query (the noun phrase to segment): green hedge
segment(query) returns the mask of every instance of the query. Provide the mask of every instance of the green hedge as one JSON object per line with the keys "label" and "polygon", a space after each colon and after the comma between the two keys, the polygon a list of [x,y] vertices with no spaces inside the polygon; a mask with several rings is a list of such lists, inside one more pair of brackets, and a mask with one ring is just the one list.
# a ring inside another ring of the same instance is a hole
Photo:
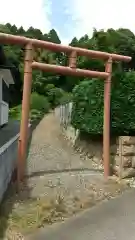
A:
{"label": "green hedge", "polygon": [[[94,80],[89,80],[85,79],[87,80],[82,82],[74,88],[73,93],[73,103],[72,120],[72,124],[75,128],[87,133],[94,134],[102,134],[103,130],[103,105],[104,85],[103,80],[93,79]],[[135,131],[135,72],[129,72],[127,73],[115,74],[112,79],[111,102],[111,134],[130,134]]]}

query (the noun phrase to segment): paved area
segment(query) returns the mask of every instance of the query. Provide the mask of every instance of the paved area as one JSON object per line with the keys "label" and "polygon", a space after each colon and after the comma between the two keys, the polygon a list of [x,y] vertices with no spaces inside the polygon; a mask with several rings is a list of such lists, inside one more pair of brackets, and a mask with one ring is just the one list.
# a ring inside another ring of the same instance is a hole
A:
{"label": "paved area", "polygon": [[94,240],[135,240],[135,190],[133,189],[126,192],[122,195],[118,197],[107,202],[103,202],[89,210],[82,213],[77,216],[70,219],[61,224],[53,225],[45,229],[40,230],[36,233],[27,239],[40,240]]}
{"label": "paved area", "polygon": [[11,139],[17,135],[19,133],[20,129],[20,125],[19,121],[17,121],[13,120],[9,121],[7,125],[6,125],[1,128],[0,129],[0,147],[1,147]]}

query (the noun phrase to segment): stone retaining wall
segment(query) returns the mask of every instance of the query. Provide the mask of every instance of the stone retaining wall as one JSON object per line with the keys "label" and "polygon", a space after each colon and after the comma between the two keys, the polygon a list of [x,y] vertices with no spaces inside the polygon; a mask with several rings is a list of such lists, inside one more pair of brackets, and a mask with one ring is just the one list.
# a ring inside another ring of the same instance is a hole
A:
{"label": "stone retaining wall", "polygon": [[[135,176],[135,137],[125,136],[120,136],[115,139],[111,139],[110,158],[110,163],[112,171],[112,173],[122,178]],[[79,136],[79,131],[75,131],[73,127],[67,125],[67,129],[63,128],[62,130],[67,140],[69,140],[73,147],[75,147],[78,152],[85,157],[89,158],[91,162],[92,161],[98,166],[103,169],[103,152],[102,141],[84,140],[80,139]]]}
{"label": "stone retaining wall", "polygon": [[[95,163],[97,167],[103,168],[103,152],[102,141],[83,140],[79,138],[79,130],[75,130],[70,124],[71,113],[72,109],[72,102],[67,104],[59,107],[55,109],[55,115],[59,121],[61,126],[62,131],[64,136],[81,155],[82,156],[83,154],[84,159],[88,158]],[[135,176],[135,136],[120,136],[115,139],[111,139],[110,158],[110,162],[112,173],[115,174],[121,178],[123,178],[131,176]]]}

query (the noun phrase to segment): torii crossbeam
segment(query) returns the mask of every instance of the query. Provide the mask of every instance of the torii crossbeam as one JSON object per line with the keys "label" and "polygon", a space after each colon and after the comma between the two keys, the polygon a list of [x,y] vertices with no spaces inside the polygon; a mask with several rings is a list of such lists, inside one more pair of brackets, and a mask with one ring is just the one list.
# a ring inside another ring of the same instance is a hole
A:
{"label": "torii crossbeam", "polygon": [[[26,156],[28,139],[28,128],[30,105],[30,99],[32,80],[32,69],[37,69],[48,72],[53,72],[57,74],[69,75],[76,76],[97,77],[105,79],[104,84],[104,115],[103,138],[103,153],[104,171],[104,175],[106,179],[110,174],[110,98],[111,84],[112,62],[115,61],[120,61],[129,62],[131,59],[131,57],[114,54],[109,54],[111,53],[89,50],[75,47],[67,46],[39,40],[35,39],[32,39],[20,36],[16,36],[8,34],[0,33],[0,43],[7,44],[12,44],[16,45],[25,46],[24,74],[23,96],[22,103],[22,115],[20,131],[20,137],[18,147],[18,181],[20,182],[24,177]],[[70,55],[69,64],[67,67],[41,63],[33,62],[33,53],[35,48],[41,48],[49,50],[54,51],[64,52]],[[105,72],[93,71],[81,69],[76,69],[76,61],[78,56],[85,56],[98,59],[102,59],[106,62],[105,67]]]}

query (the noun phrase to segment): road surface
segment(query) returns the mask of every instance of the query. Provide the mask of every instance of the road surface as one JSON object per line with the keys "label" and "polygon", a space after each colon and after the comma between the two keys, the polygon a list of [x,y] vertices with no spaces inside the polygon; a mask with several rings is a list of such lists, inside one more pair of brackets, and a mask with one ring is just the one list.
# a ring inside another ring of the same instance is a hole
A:
{"label": "road surface", "polygon": [[42,229],[32,236],[27,239],[40,240],[121,240],[135,240],[135,189],[131,189],[120,196],[114,199],[98,204],[97,206],[85,211],[77,216],[67,220],[63,223],[55,224],[47,228]]}

